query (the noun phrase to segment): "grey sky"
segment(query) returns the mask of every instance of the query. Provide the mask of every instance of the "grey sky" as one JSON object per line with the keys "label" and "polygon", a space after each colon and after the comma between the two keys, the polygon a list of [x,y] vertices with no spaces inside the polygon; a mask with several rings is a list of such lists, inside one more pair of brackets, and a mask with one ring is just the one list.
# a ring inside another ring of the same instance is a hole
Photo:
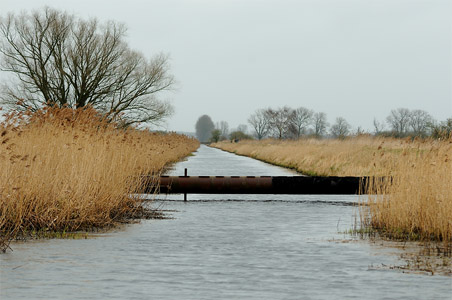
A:
{"label": "grey sky", "polygon": [[197,118],[204,113],[210,115],[214,121],[226,120],[232,127],[247,123],[247,118],[258,108],[289,106],[294,108],[304,106],[314,110],[326,112],[330,122],[341,115],[353,125],[371,129],[373,118],[383,120],[391,110],[400,107],[425,110],[441,121],[452,116],[452,0],[198,0],[120,0],[80,0],[76,1],[46,0],[0,0],[1,13],[39,8],[45,5],[77,14],[82,17],[96,17],[102,20],[114,20],[125,23],[128,28],[128,39],[131,47],[148,56],[161,52],[170,54],[172,71],[179,83],[177,91],[167,95],[175,107],[176,113],[168,122],[168,130],[193,131]]}

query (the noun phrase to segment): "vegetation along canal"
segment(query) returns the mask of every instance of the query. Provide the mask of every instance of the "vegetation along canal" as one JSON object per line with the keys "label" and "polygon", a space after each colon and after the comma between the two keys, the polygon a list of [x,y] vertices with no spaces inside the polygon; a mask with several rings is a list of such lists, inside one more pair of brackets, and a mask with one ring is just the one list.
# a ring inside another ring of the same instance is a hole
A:
{"label": "vegetation along canal", "polygon": [[[151,298],[157,299],[450,299],[451,278],[447,276],[431,276],[423,272],[405,273],[397,267],[405,262],[399,258],[405,250],[377,242],[359,239],[345,233],[353,227],[354,217],[358,210],[353,204],[359,202],[359,196],[347,195],[190,195],[187,202],[183,203],[183,195],[160,196],[153,205],[165,210],[173,218],[161,220],[146,220],[94,238],[69,240],[41,240],[14,244],[14,250],[0,256],[0,299],[29,299],[94,298],[117,299]],[[176,165],[167,175],[182,175],[186,167],[190,175],[295,176],[295,172],[270,165],[249,158],[238,156],[202,145],[194,155]]]}

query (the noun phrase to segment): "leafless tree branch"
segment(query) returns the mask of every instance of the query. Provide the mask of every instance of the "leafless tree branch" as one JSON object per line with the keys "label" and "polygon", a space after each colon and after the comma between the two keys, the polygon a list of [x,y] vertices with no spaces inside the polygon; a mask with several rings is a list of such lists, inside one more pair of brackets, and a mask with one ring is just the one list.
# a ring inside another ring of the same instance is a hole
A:
{"label": "leafless tree branch", "polygon": [[28,14],[17,15],[9,14],[0,21],[1,54],[2,54],[1,70],[15,74],[17,79],[15,85],[4,86],[0,102],[13,109],[30,109],[34,110],[47,105],[67,106],[77,108],[89,105],[103,113],[107,119],[127,125],[145,122],[156,124],[170,115],[173,110],[170,104],[159,100],[157,96],[163,91],[170,90],[174,84],[174,78],[169,73],[168,57],[160,54],[149,60],[139,53],[130,49],[124,40],[126,30],[123,25],[113,22],[101,24],[95,19],[84,20],[57,10],[47,8]]}

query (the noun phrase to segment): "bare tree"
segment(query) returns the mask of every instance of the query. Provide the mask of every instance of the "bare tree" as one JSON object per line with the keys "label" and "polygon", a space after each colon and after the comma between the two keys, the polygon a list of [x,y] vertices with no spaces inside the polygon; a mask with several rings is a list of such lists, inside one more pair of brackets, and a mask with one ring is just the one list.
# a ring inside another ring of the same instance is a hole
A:
{"label": "bare tree", "polygon": [[196,136],[200,142],[204,142],[202,143],[208,142],[212,135],[212,132],[215,128],[214,124],[211,119],[210,116],[206,115],[202,115],[197,121],[196,125],[195,126],[196,132]]}
{"label": "bare tree", "polygon": [[229,134],[229,124],[225,121],[220,121],[222,122],[217,122],[216,127],[220,132],[220,139],[227,139],[227,138]]}
{"label": "bare tree", "polygon": [[385,127],[384,123],[380,122],[375,118],[374,118],[373,122],[375,135],[379,135],[380,134],[384,131]]}
{"label": "bare tree", "polygon": [[243,132],[245,134],[247,133],[248,129],[247,125],[243,124],[239,124],[237,127],[236,131]]}
{"label": "bare tree", "polygon": [[451,139],[452,137],[452,118],[448,118],[446,121],[442,121],[438,125],[436,121],[431,124],[431,130],[432,134],[430,135],[434,138],[441,139]]}
{"label": "bare tree", "polygon": [[323,136],[326,132],[328,125],[326,113],[320,112],[313,114],[313,116],[314,132],[315,136],[319,137]]}
{"label": "bare tree", "polygon": [[333,137],[338,138],[342,138],[346,137],[349,133],[351,128],[350,124],[343,118],[342,117],[338,117],[335,122],[331,127],[331,133]]}
{"label": "bare tree", "polygon": [[290,131],[290,127],[292,123],[294,112],[290,107],[284,106],[286,107],[279,108],[274,110],[270,108],[265,111],[268,117],[270,130],[272,131],[274,136],[280,139],[284,138],[288,136]]}
{"label": "bare tree", "polygon": [[269,119],[265,109],[258,109],[254,114],[249,117],[248,122],[253,127],[255,134],[256,138],[260,140],[265,137],[268,133],[269,129]]}
{"label": "bare tree", "polygon": [[307,128],[311,123],[314,112],[311,110],[304,107],[300,107],[293,111],[292,125],[293,131],[296,137],[298,138],[303,134],[304,134]]}
{"label": "bare tree", "polygon": [[156,124],[172,113],[172,106],[156,98],[163,91],[168,90],[174,85],[174,78],[169,74],[168,58],[163,55],[158,55],[149,60],[139,53],[130,49],[124,39],[126,28],[112,21],[101,25],[96,19],[84,20],[57,10],[46,8],[42,10],[20,15],[8,14],[0,23],[1,53],[3,57],[1,69],[16,75],[16,83],[5,87],[0,99],[9,109],[27,109],[36,110],[46,105],[77,108],[89,105],[105,115],[109,121],[121,121],[124,126],[144,122]]}
{"label": "bare tree", "polygon": [[423,110],[412,110],[410,114],[410,117],[409,124],[414,134],[418,136],[423,136],[428,134],[429,129],[433,123],[434,121],[433,117],[427,112]]}
{"label": "bare tree", "polygon": [[353,134],[356,136],[366,135],[369,133],[367,132],[360,126],[359,125],[356,129],[356,130]]}
{"label": "bare tree", "polygon": [[391,110],[390,114],[387,118],[388,123],[396,134],[401,135],[405,134],[408,132],[411,114],[409,109],[403,108],[399,108],[395,110]]}

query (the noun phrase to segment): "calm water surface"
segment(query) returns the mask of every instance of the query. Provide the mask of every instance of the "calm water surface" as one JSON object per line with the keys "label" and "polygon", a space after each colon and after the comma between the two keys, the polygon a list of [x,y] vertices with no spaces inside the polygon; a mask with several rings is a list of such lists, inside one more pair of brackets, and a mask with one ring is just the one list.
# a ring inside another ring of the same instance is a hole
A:
{"label": "calm water surface", "polygon": [[[0,299],[448,299],[452,299],[452,282],[450,277],[408,274],[378,266],[402,264],[398,257],[401,250],[382,246],[368,241],[354,240],[343,232],[351,228],[356,210],[352,204],[358,201],[357,196],[261,195],[189,195],[189,202],[184,204],[182,195],[173,195],[155,202],[155,206],[167,210],[173,219],[143,221],[94,238],[83,240],[49,240],[12,244],[14,251],[0,256]],[[187,167],[190,175],[293,175],[293,172],[203,146],[186,161],[177,164],[170,174],[180,176]]]}

